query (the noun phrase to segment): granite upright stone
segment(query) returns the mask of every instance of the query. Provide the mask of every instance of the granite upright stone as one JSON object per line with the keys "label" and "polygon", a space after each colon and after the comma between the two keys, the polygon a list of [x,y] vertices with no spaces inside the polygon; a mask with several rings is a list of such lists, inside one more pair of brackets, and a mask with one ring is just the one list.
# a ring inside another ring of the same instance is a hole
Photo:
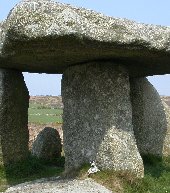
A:
{"label": "granite upright stone", "polygon": [[100,169],[112,169],[116,171],[122,171],[130,173],[138,177],[143,177],[143,163],[137,148],[132,125],[132,113],[130,97],[130,89],[128,72],[124,66],[108,63],[97,62],[88,64],[80,65],[68,68],[64,73],[62,83],[62,94],[64,106],[63,123],[64,149],[66,158],[65,169],[68,171],[78,168],[83,164],[92,161],[96,161],[97,165]]}
{"label": "granite upright stone", "polygon": [[163,155],[166,156],[170,156],[170,108],[163,100],[162,103],[164,107],[166,118],[166,123],[167,123],[166,127],[167,127],[164,141],[163,148]]}
{"label": "granite upright stone", "polygon": [[26,159],[28,155],[28,143],[29,139],[28,126],[27,127],[28,121],[28,116],[29,98],[29,94],[26,86],[24,80],[22,73],[17,71],[11,70],[0,69],[0,134],[1,164],[7,165],[13,163]]}
{"label": "granite upright stone", "polygon": [[[158,93],[151,83],[145,78],[134,78],[130,80],[131,84],[131,94],[133,114],[133,121],[134,131],[137,142],[138,147],[141,154],[150,154],[158,156],[163,156],[165,151],[164,150],[165,140],[168,136],[168,118],[167,120],[168,113],[166,116],[165,112],[164,108],[165,108],[160,97]],[[169,152],[168,147],[168,142],[166,142],[167,148],[166,146],[166,151]]]}

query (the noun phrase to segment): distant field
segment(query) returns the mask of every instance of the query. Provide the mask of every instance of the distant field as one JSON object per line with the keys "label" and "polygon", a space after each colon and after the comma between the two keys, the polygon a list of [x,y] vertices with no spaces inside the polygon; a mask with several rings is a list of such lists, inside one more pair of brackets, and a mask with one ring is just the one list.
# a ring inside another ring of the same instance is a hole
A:
{"label": "distant field", "polygon": [[61,109],[54,109],[42,106],[35,104],[30,104],[30,107],[28,111],[28,119],[29,123],[45,124],[50,123],[62,123],[62,118],[63,110]]}
{"label": "distant field", "polygon": [[[63,105],[61,96],[31,96],[30,99],[29,109],[29,113],[28,120],[29,118],[29,123],[40,124],[50,124],[48,123],[57,124],[62,124]],[[162,100],[165,102],[170,106],[170,97],[168,96],[161,96]]]}

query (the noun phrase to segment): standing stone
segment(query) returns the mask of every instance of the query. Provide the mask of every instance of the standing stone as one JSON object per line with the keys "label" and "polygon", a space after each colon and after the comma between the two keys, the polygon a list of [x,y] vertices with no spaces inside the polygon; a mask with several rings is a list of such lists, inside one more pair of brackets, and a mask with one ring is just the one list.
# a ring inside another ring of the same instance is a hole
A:
{"label": "standing stone", "polygon": [[53,159],[61,157],[62,148],[61,139],[59,133],[56,129],[49,127],[45,127],[38,135],[36,139],[33,144],[32,149],[32,155],[37,156],[35,157],[42,158],[47,160],[49,159]]}
{"label": "standing stone", "polygon": [[133,121],[134,131],[137,142],[138,148],[141,154],[150,154],[154,155],[161,156],[163,155],[164,143],[167,131],[167,122],[163,104],[161,99],[158,93],[151,83],[145,78],[134,78],[132,79],[131,80],[131,96],[133,112]]}
{"label": "standing stone", "polygon": [[163,155],[166,156],[170,156],[170,108],[163,100],[162,103],[164,107],[166,118],[167,125],[166,134],[164,141],[163,150]]}
{"label": "standing stone", "polygon": [[132,113],[130,97],[130,91],[129,78],[126,69],[122,66],[104,62],[102,63],[97,63],[86,64],[68,68],[63,74],[62,85],[62,94],[64,106],[63,121],[63,126],[64,148],[66,161],[65,166],[66,172],[78,168],[83,164],[92,161],[97,161],[97,166],[101,169],[112,169],[118,171],[122,171],[129,172],[138,177],[143,177],[143,163],[137,148],[132,125]]}
{"label": "standing stone", "polygon": [[27,126],[28,120],[29,93],[25,84],[24,79],[22,73],[17,71],[0,69],[0,134],[1,164],[5,165],[26,159],[28,155],[28,147],[29,135]]}

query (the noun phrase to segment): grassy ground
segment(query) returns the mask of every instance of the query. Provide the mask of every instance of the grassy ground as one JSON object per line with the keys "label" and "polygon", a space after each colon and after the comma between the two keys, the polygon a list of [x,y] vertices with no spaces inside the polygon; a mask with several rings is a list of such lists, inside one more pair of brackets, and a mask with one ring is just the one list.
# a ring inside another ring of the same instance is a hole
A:
{"label": "grassy ground", "polygon": [[28,112],[28,119],[30,123],[44,124],[51,123],[62,123],[62,118],[63,110],[61,109],[52,109],[44,108],[41,106],[35,104],[31,104],[29,109]]}
{"label": "grassy ground", "polygon": [[129,184],[126,187],[126,192],[136,193],[145,193],[143,192],[150,193],[170,193],[170,157],[162,159],[157,157],[151,156],[146,156],[144,157],[143,157],[145,169],[145,176],[143,180]]}
{"label": "grassy ground", "polygon": [[38,159],[37,158],[29,157],[29,159],[13,165],[6,167],[0,166],[0,192],[4,191],[8,186],[10,186],[29,181],[36,180],[34,179],[46,178],[59,175],[63,172],[64,168],[64,159],[63,157],[59,159],[47,161]]}
{"label": "grassy ground", "polygon": [[[97,173],[90,176],[93,179],[106,187],[116,193],[170,193],[170,157],[165,159],[161,159],[156,157],[150,156],[143,157],[145,169],[145,176],[143,179],[139,180],[134,179],[133,177],[124,173],[119,173],[112,171],[102,171]],[[12,166],[5,168],[0,166],[0,192],[7,188],[8,185],[13,185],[28,181],[29,181],[45,177],[57,176],[61,174],[64,170],[64,158],[56,160],[46,161],[30,157],[29,159],[24,162],[16,164]],[[87,177],[87,171],[90,167],[90,165],[85,165],[79,172],[78,178],[82,178]]]}
{"label": "grassy ground", "polygon": [[[90,177],[94,179],[98,182],[114,192],[121,193],[170,193],[170,157],[162,159],[157,157],[151,156],[147,156],[143,157],[145,169],[145,176],[143,179],[139,180],[133,179],[133,177],[129,175],[120,173],[117,173],[113,171],[102,171],[92,175]],[[88,171],[89,166],[84,166],[80,173],[81,175]]]}
{"label": "grassy ground", "polygon": [[[114,192],[121,193],[170,193],[170,157],[165,159],[161,159],[157,157],[151,156],[143,156],[145,171],[145,177],[140,180],[133,179],[133,177],[125,174],[119,173],[112,171],[102,171],[92,175],[90,177],[94,179],[98,182]],[[31,157],[24,162],[16,164],[12,166],[4,168],[5,167],[0,166],[0,191],[2,191],[9,186],[45,177],[57,176],[63,172],[64,168],[64,158],[57,160],[45,161]],[[62,123],[62,115],[63,111],[60,109],[48,109],[36,104],[31,104],[29,110],[29,122],[38,124],[57,123]],[[79,177],[83,176],[87,177],[87,171],[90,167],[88,164],[81,169],[79,173]]]}

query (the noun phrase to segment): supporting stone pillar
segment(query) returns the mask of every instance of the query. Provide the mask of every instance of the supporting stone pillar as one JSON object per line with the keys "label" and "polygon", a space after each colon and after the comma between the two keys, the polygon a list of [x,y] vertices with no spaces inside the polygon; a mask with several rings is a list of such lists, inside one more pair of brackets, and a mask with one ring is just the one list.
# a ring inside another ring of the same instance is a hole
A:
{"label": "supporting stone pillar", "polygon": [[[170,147],[167,143],[165,144],[165,138],[168,139],[168,133],[170,133],[170,127],[168,130],[167,118],[164,110],[164,106],[160,97],[158,93],[151,83],[145,78],[134,78],[130,80],[131,84],[131,96],[133,112],[133,121],[134,131],[137,142],[138,147],[141,154],[150,154],[159,156],[166,155],[170,150],[168,150],[168,145],[170,149]],[[166,144],[166,149],[165,151],[165,146]]]}
{"label": "supporting stone pillar", "polygon": [[29,94],[26,86],[24,80],[22,73],[17,71],[0,69],[0,129],[1,163],[5,165],[26,159],[28,155],[28,146],[29,136],[27,122],[28,124],[28,114],[29,98]]}
{"label": "supporting stone pillar", "polygon": [[164,107],[166,118],[166,125],[167,129],[164,131],[166,131],[165,136],[163,147],[163,156],[168,157],[166,156],[170,156],[170,108],[163,100],[162,103]]}
{"label": "supporting stone pillar", "polygon": [[130,97],[130,89],[128,73],[124,67],[119,65],[115,65],[104,62],[102,63],[97,63],[87,64],[70,67],[64,72],[62,82],[62,94],[64,106],[63,121],[63,126],[64,148],[66,160],[65,166],[67,171],[75,169],[79,167],[83,164],[92,161],[96,161],[100,169],[112,169],[118,171],[122,171],[129,172],[138,177],[143,177],[143,163],[137,148],[132,125],[132,113]]}

